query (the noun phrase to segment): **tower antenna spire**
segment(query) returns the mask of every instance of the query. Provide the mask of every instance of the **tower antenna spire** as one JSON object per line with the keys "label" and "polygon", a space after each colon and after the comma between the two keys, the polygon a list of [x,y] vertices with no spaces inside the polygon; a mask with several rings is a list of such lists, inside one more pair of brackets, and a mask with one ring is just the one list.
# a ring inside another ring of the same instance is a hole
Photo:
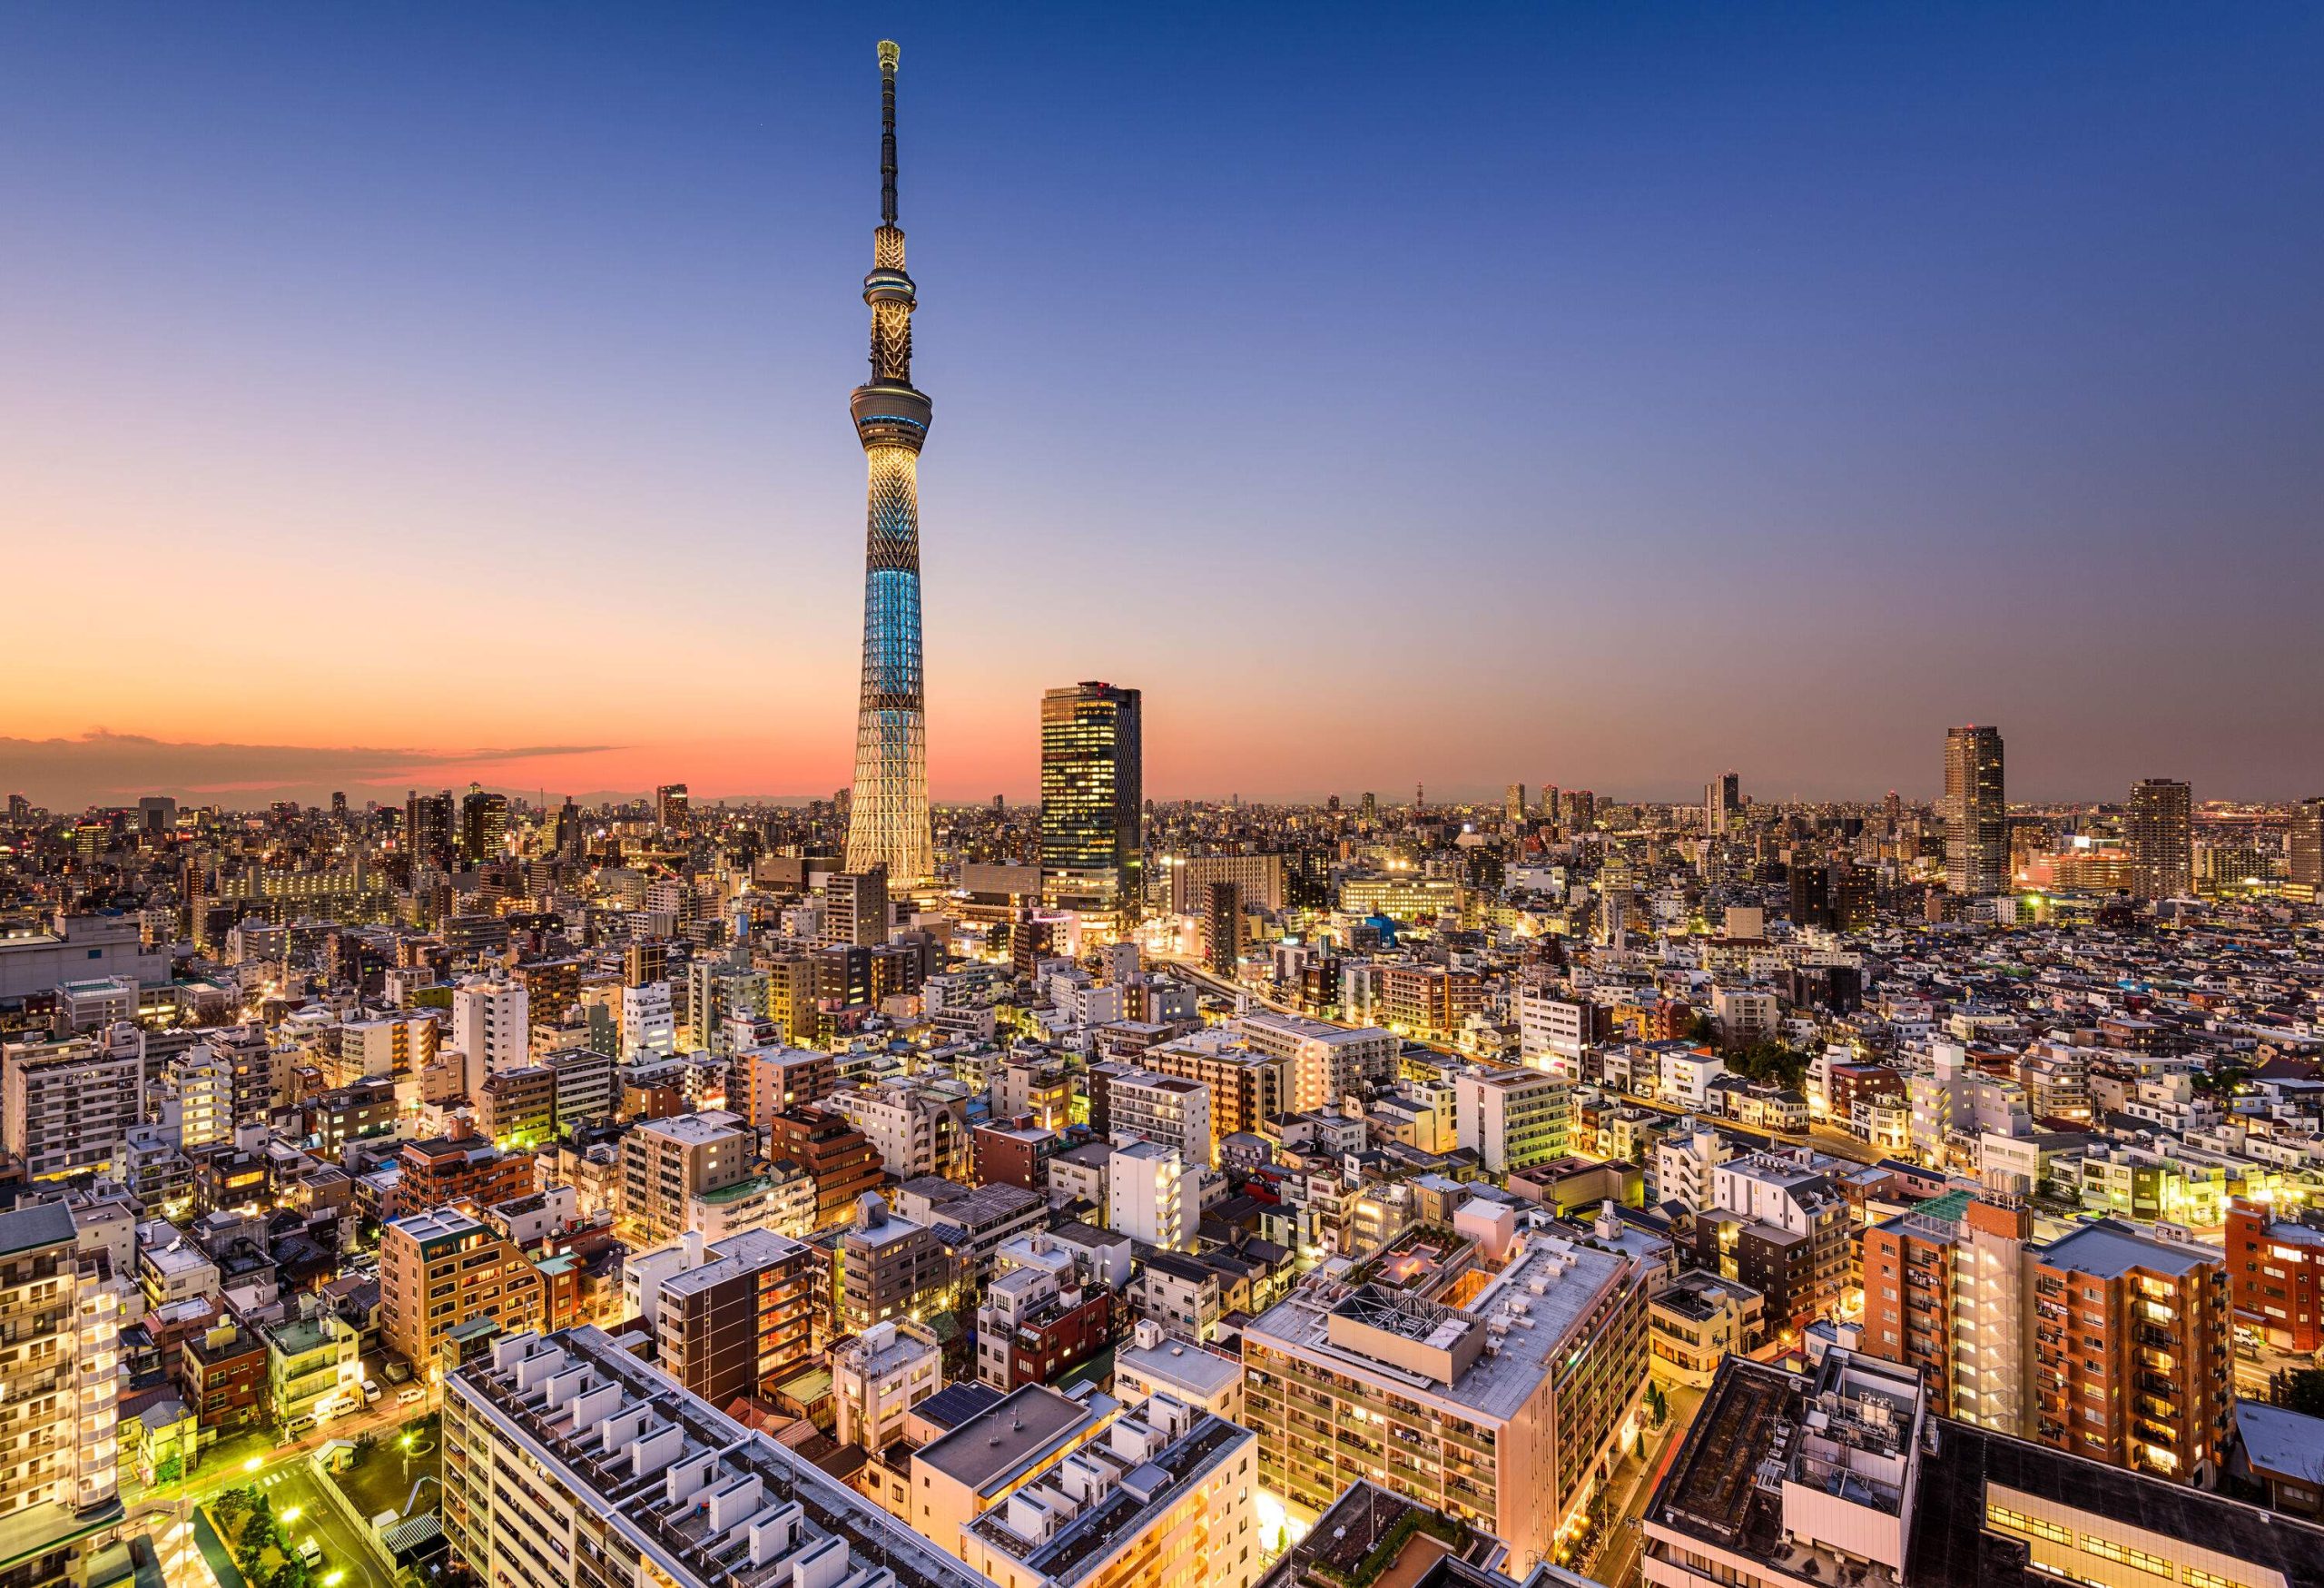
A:
{"label": "tower antenna spire", "polygon": [[881,212],[883,223],[891,228],[897,224],[897,153],[895,126],[895,81],[900,54],[899,47],[893,41],[881,41],[877,48],[881,71],[882,120],[881,159],[882,196]]}

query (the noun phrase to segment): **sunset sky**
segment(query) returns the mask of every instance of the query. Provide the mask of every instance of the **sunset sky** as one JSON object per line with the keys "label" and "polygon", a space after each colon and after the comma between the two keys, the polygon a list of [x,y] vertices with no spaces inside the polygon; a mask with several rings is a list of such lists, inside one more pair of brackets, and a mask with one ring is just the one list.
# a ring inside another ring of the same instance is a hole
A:
{"label": "sunset sky", "polygon": [[1096,677],[1144,689],[1152,795],[1481,794],[1511,781],[1689,798],[1728,766],[1759,797],[1935,794],[1948,722],[1999,722],[2014,798],[2120,797],[2136,776],[2188,777],[2200,799],[2324,793],[2324,7],[1656,5],[1510,8],[653,5],[13,5],[0,18],[0,550],[10,616],[0,695],[0,788],[64,806],[167,787],[399,796],[409,783],[587,793],[685,780],[697,796],[828,794],[849,776],[861,628],[863,466],[844,403],[865,370],[862,280],[877,217],[877,36],[901,41],[901,218],[921,295],[913,369],[936,413],[921,473],[931,786],[940,800],[1033,793],[1041,688]]}

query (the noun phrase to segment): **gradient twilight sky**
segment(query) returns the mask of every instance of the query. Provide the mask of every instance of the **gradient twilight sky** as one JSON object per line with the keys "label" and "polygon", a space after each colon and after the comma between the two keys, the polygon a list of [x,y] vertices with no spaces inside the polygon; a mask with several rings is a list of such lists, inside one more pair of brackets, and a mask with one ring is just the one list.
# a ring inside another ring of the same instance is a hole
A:
{"label": "gradient twilight sky", "polygon": [[399,794],[408,782],[592,791],[685,779],[697,795],[828,793],[849,775],[861,616],[863,468],[844,401],[865,370],[861,283],[877,217],[877,36],[901,40],[901,216],[921,293],[914,370],[937,413],[921,474],[932,787],[940,799],[1034,790],[1041,687],[1098,676],[1146,690],[1150,794],[1439,796],[1552,781],[1630,797],[1688,795],[1726,766],[1761,797],[1935,793],[1947,722],[1999,722],[2015,797],[2119,797],[2138,775],[2190,777],[2200,799],[2324,791],[2324,9],[2312,5],[1266,6],[298,5],[13,5],[0,15],[0,541],[12,616],[0,705],[0,784],[54,804],[222,783]]}

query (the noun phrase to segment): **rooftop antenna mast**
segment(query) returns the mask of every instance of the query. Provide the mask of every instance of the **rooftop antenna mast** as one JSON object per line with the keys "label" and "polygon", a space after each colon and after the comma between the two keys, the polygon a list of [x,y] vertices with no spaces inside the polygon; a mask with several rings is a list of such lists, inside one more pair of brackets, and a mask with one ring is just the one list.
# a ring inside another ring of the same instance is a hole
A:
{"label": "rooftop antenna mast", "polygon": [[899,46],[893,41],[881,41],[877,46],[882,81],[881,94],[882,101],[881,174],[882,185],[881,213],[884,225],[895,227],[898,214],[897,195],[897,151],[895,127],[896,74],[900,55]]}

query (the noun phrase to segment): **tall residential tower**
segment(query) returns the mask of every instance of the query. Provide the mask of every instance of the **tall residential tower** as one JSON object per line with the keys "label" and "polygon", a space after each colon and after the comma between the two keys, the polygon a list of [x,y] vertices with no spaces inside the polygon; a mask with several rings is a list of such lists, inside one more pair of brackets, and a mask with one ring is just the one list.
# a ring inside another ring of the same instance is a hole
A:
{"label": "tall residential tower", "polygon": [[2128,826],[2133,869],[2133,893],[2142,899],[2166,899],[2190,896],[2193,889],[2193,858],[2191,831],[2191,796],[2188,783],[2152,777],[2132,785]]}
{"label": "tall residential tower", "polygon": [[1966,725],[1947,730],[1943,815],[1945,828],[1947,887],[1955,895],[1987,896],[2004,893],[2007,885],[2009,855],[2004,777],[2004,745],[1997,728],[1988,725]]}
{"label": "tall residential tower", "polygon": [[875,232],[875,266],[864,280],[863,299],[872,311],[871,380],[852,392],[850,408],[868,464],[867,572],[857,754],[850,811],[846,860],[848,871],[861,874],[883,864],[891,880],[906,884],[927,878],[934,869],[927,787],[916,464],[931,414],[931,399],[910,383],[911,317],[915,305],[914,285],[905,271],[905,237],[897,224],[895,90],[899,47],[885,40],[879,44],[882,93],[881,223]]}

